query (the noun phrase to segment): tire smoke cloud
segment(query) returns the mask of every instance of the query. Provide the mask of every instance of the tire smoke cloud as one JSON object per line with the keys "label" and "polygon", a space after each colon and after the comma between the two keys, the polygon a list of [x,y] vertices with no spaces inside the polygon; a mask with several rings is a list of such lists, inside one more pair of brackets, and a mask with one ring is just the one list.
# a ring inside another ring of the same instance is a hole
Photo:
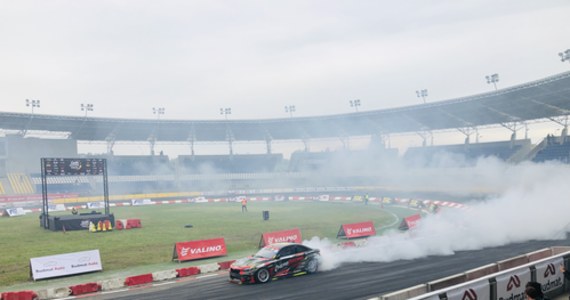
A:
{"label": "tire smoke cloud", "polygon": [[[380,236],[371,237],[363,247],[345,248],[336,247],[334,242],[317,237],[304,241],[306,245],[321,249],[322,261],[320,270],[330,270],[350,262],[386,262],[405,259],[413,259],[435,255],[451,255],[460,250],[475,250],[533,240],[548,240],[565,238],[570,225],[568,214],[570,210],[570,183],[570,167],[564,164],[554,163],[537,164],[529,162],[513,165],[507,164],[494,159],[480,159],[474,167],[461,169],[462,176],[450,176],[447,169],[436,168],[421,170],[421,186],[434,186],[463,187],[470,191],[474,188],[495,191],[487,197],[466,201],[467,209],[443,208],[439,214],[423,216],[414,230],[403,232],[395,229],[385,232]],[[417,183],[418,178],[408,177],[404,184]]]}

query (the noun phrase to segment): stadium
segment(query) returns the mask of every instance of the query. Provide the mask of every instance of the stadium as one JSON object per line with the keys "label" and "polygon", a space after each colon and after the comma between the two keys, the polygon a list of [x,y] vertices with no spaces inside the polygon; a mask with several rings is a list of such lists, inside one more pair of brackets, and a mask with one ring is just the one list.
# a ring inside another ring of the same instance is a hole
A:
{"label": "stadium", "polygon": [[0,300],[79,299],[285,299],[446,300],[567,299],[570,294],[570,200],[570,140],[567,127],[570,108],[570,50],[567,43],[570,3],[564,0],[378,1],[267,1],[251,0],[181,1],[29,1],[0,1],[0,257]]}
{"label": "stadium", "polygon": [[[182,282],[175,288],[152,287],[145,291],[135,289],[107,297],[126,299],[182,298],[187,299],[222,298],[231,296],[274,298],[281,293],[293,298],[318,297],[335,285],[346,287],[326,296],[332,299],[363,298],[398,299],[455,299],[455,294],[472,295],[486,290],[495,298],[504,279],[519,277],[540,282],[539,272],[555,262],[569,265],[565,221],[551,223],[558,235],[517,227],[530,235],[498,230],[500,241],[483,240],[475,245],[461,245],[441,239],[441,235],[454,236],[453,230],[432,235],[438,223],[428,216],[414,232],[420,239],[404,232],[394,236],[390,229],[416,212],[450,218],[449,214],[469,218],[487,212],[484,223],[500,226],[487,219],[495,217],[488,210],[497,211],[515,205],[539,213],[543,212],[536,203],[527,203],[537,197],[558,197],[527,182],[526,172],[559,178],[544,187],[564,185],[564,177],[570,157],[567,120],[570,109],[570,71],[487,93],[421,105],[327,116],[255,120],[198,121],[190,120],[155,120],[79,117],[1,112],[0,127],[6,134],[0,139],[0,204],[3,212],[2,227],[31,234],[35,241],[13,234],[7,240],[26,242],[18,247],[4,244],[9,251],[2,264],[16,270],[3,285],[44,291],[41,298],[61,298],[80,294],[77,281],[62,291],[53,286],[68,284],[55,281],[41,281],[34,285],[25,285],[29,259],[38,257],[101,247],[106,269],[117,271],[139,265],[166,271],[179,266],[165,259],[164,252],[181,240],[210,238],[223,235],[227,240],[228,261],[252,252],[262,232],[300,227],[306,243],[323,249],[333,240],[340,224],[374,220],[379,237],[351,240],[350,247],[324,257],[324,271],[304,278],[286,280],[254,290],[235,286],[218,287],[227,277]],[[63,222],[73,208],[87,214],[110,207],[114,229],[121,219],[142,219],[142,229],[123,231],[109,229],[107,233],[87,233],[91,229]],[[533,122],[550,122],[561,129],[558,135],[548,134],[536,144],[518,132]],[[410,147],[404,154],[389,145],[390,136],[407,133],[418,134],[425,140],[421,147]],[[504,127],[512,132],[506,139],[490,142],[473,141],[470,136],[487,127]],[[147,142],[150,155],[115,155],[114,146],[123,142]],[[88,164],[105,160],[104,172],[91,169],[50,169],[58,158]],[[304,149],[292,153],[289,159],[272,151],[272,142],[303,140]],[[455,130],[466,137],[462,144],[430,145],[428,137]],[[191,150],[191,154],[171,157],[154,150],[160,143],[185,143]],[[265,154],[237,154],[232,146],[242,142],[257,142],[266,144]],[[341,141],[343,147],[330,151],[310,152],[311,140],[334,139]],[[193,146],[200,143],[227,144],[228,154],[196,154]],[[149,260],[115,248],[105,250],[105,244],[147,246]],[[78,153],[78,144],[84,141],[106,143],[107,152],[99,154]],[[396,272],[387,272],[386,268],[396,268],[427,272],[413,281],[406,281]],[[369,144],[365,149],[351,150],[350,138],[368,136]],[[218,221],[207,225],[217,229],[201,233],[200,214]],[[503,182],[511,180],[529,184],[521,195]],[[563,295],[567,285],[559,283],[544,290],[552,296]],[[238,210],[241,199],[249,200],[249,214],[246,219]],[[182,266],[207,266],[220,258],[200,260]],[[385,246],[387,242],[405,247],[388,256],[377,255],[392,252]],[[426,271],[456,260],[460,263],[441,271]],[[38,223],[38,215],[49,217],[60,225]],[[369,284],[367,288],[345,288],[356,280]],[[438,224],[447,227],[474,225],[453,222]],[[333,286],[313,289],[324,279]],[[209,272],[228,274],[221,266]],[[99,282],[95,292],[105,291],[105,285]],[[425,240],[437,240],[438,246],[424,244]],[[193,222],[193,229],[182,228],[185,222]],[[190,218],[174,216],[177,209]],[[82,277],[78,283],[101,278]],[[123,289],[127,281],[108,290]],[[501,206],[488,208],[492,202],[503,202]],[[465,229],[461,234],[481,234]],[[130,256],[137,258],[129,263],[123,263]],[[403,251],[418,247],[418,253]],[[487,168],[496,173],[487,177]],[[498,216],[508,223],[514,220]],[[482,288],[477,280],[487,282]]]}

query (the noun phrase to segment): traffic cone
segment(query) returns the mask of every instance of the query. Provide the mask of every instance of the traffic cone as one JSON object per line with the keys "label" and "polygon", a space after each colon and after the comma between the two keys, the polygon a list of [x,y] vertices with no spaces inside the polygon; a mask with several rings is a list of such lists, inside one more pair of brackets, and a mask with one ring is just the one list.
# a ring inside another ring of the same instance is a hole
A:
{"label": "traffic cone", "polygon": [[101,228],[102,226],[102,222],[100,221],[98,221],[97,226],[97,230],[98,232],[102,230]]}
{"label": "traffic cone", "polygon": [[96,232],[96,229],[94,223],[90,221],[89,224],[89,232]]}

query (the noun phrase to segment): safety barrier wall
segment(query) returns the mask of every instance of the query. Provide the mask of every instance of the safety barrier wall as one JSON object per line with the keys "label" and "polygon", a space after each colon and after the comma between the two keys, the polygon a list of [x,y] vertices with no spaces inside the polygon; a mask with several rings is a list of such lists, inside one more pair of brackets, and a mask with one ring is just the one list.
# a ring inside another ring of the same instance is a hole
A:
{"label": "safety barrier wall", "polygon": [[[570,247],[553,247],[540,250],[485,266],[462,273],[444,278],[411,288],[393,292],[382,295],[377,299],[386,300],[393,300],[408,299],[412,300],[457,299],[457,294],[451,296],[447,294],[455,292],[464,288],[467,290],[463,296],[463,299],[477,299],[477,296],[473,294],[477,286],[488,285],[488,289],[481,298],[495,300],[497,299],[497,278],[516,272],[521,272],[525,270],[530,270],[532,281],[538,281],[537,267],[557,259],[562,259],[567,268],[570,257]],[[550,296],[555,296],[560,294],[567,289],[565,284],[562,286],[558,286],[553,290],[549,290]],[[412,295],[413,292],[420,292],[423,290],[429,291],[420,295]],[[519,282],[518,285],[523,285],[527,282]],[[511,268],[505,268],[510,265],[514,266]],[[523,263],[519,265],[514,265],[518,263]],[[500,266],[503,268],[499,272]],[[460,279],[464,279],[463,283]]]}

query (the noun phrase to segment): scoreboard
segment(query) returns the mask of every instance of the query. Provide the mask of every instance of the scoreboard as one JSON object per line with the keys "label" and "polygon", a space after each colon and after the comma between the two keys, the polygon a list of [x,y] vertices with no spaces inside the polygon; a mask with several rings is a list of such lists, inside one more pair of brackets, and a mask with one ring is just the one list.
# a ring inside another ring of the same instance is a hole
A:
{"label": "scoreboard", "polygon": [[41,158],[43,173],[48,176],[66,176],[89,175],[103,175],[105,171],[106,159],[100,158]]}

